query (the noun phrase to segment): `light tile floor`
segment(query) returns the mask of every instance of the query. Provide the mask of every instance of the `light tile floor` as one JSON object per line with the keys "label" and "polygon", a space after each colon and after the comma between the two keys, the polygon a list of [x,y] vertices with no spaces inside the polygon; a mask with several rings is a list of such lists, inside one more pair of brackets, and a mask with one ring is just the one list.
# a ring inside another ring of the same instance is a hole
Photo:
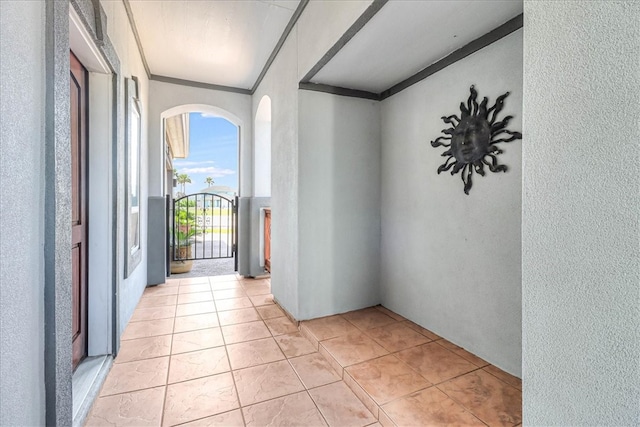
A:
{"label": "light tile floor", "polygon": [[301,322],[300,330],[308,338],[344,381],[383,426],[433,426],[437,425],[492,426],[520,426],[522,415],[521,380],[501,370],[450,342],[381,306],[377,306],[344,314]]}
{"label": "light tile floor", "polygon": [[519,380],[447,341],[380,306],[300,323],[300,330],[273,301],[269,279],[243,279],[232,275],[170,280],[166,283],[146,290],[123,335],[120,351],[87,420],[86,425],[151,426],[251,426],[282,425],[298,426],[457,425],[518,425],[521,419],[521,384]]}

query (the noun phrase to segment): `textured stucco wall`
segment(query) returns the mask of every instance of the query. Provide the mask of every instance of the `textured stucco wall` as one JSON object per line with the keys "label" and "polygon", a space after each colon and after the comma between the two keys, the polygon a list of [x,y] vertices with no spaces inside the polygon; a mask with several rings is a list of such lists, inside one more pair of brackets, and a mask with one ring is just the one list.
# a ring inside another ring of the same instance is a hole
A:
{"label": "textured stucco wall", "polygon": [[42,212],[44,207],[44,128],[45,6],[44,1],[1,1],[0,6],[0,135],[0,216],[2,223],[0,240],[0,425],[43,425],[45,421],[44,366],[44,317],[43,216],[29,212]]}
{"label": "textured stucco wall", "polygon": [[[123,279],[119,282],[118,297],[118,338],[124,330],[147,284],[147,234],[148,208],[147,203],[149,192],[148,169],[149,135],[148,128],[150,107],[149,100],[149,83],[124,6],[121,2],[113,2],[101,1],[107,20],[107,32],[116,53],[120,61],[120,77],[124,89],[124,79],[134,76],[138,77],[138,91],[141,107],[140,188],[141,215],[140,220],[140,239],[142,251],[142,260],[131,274],[125,278],[125,242],[124,218],[118,218],[119,232],[117,244],[120,258],[118,276]],[[119,194],[126,194],[127,190],[124,186],[124,175],[126,168],[122,156],[118,179]],[[120,155],[124,149],[124,122],[118,124],[118,135],[122,137],[119,147]],[[118,94],[116,101],[119,105],[126,106],[125,91],[121,90]],[[120,210],[119,215],[124,213]]]}
{"label": "textured stucco wall", "polygon": [[310,70],[326,53],[371,4],[373,0],[351,0],[349,1],[310,1],[307,5],[296,26],[296,32],[298,40],[297,71],[298,80],[302,79]]}
{"label": "textured stucco wall", "polygon": [[280,304],[296,318],[299,312],[299,277],[299,252],[313,249],[299,247],[299,224],[298,211],[299,207],[298,112],[298,82],[342,35],[372,1],[318,1],[309,3],[253,96],[253,118],[255,118],[259,103],[263,96],[268,95],[272,101],[271,192],[272,222],[272,269],[271,278],[272,292]]}
{"label": "textured stucco wall", "polygon": [[640,3],[607,1],[525,1],[524,84],[525,139],[523,154],[523,323],[524,425],[604,425],[627,426],[640,424],[640,310],[639,191],[640,41]]}
{"label": "textured stucco wall", "polygon": [[268,96],[264,96],[260,101],[256,112],[254,124],[253,153],[253,178],[254,182],[253,189],[253,196],[258,197],[267,198],[271,196],[271,139],[272,135],[271,116],[271,100]]}
{"label": "textured stucco wall", "polygon": [[253,196],[251,200],[250,246],[248,259],[250,275],[255,277],[266,273],[264,265],[264,242],[265,238],[263,213],[260,208],[271,207],[271,148],[272,144],[271,107],[271,99],[267,96],[263,96],[260,100],[257,108],[254,121],[253,154]]}
{"label": "textured stucco wall", "polygon": [[437,175],[436,170],[443,162],[445,148],[434,149],[429,142],[441,135],[441,130],[448,127],[439,117],[460,113],[459,103],[468,99],[470,85],[475,84],[480,100],[486,96],[492,106],[497,96],[510,91],[499,119],[512,114],[509,129],[520,131],[522,126],[522,29],[429,77],[425,80],[382,102],[382,220],[381,279],[382,303],[389,308],[463,347],[518,377],[521,372],[521,261],[520,253],[521,165],[522,140],[500,145],[504,152],[498,159],[510,169],[505,173],[492,173],[485,167],[485,178],[475,174],[469,196],[464,194],[460,173],[452,177],[448,172]]}
{"label": "textured stucco wall", "polygon": [[297,42],[296,31],[292,31],[253,97],[253,108],[254,118],[260,101],[264,95],[268,95],[272,101],[271,178],[271,205],[272,209],[271,242],[272,267],[271,276],[272,293],[279,303],[294,316],[298,314],[298,216],[297,212],[298,190],[298,149],[297,145],[298,125],[297,118],[298,114],[297,81]]}
{"label": "textured stucco wall", "polygon": [[300,320],[309,319],[371,306],[380,303],[379,280],[380,238],[380,104],[376,101],[345,97],[303,90],[299,92],[299,258]]}
{"label": "textured stucco wall", "polygon": [[71,244],[71,169],[70,107],[69,84],[69,2],[46,2],[46,14],[45,81],[46,101],[44,126],[45,130],[44,209],[44,268],[45,291],[44,295],[45,317],[44,321],[45,333],[45,373],[46,425],[66,425],[71,423],[72,417],[72,351],[72,291],[71,287],[72,267],[69,251]]}

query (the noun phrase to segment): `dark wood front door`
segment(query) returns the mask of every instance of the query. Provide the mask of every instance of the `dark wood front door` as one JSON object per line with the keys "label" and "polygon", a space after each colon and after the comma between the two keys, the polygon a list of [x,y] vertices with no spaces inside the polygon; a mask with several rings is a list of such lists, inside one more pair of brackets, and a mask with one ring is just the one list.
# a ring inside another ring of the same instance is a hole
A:
{"label": "dark wood front door", "polygon": [[70,105],[71,138],[72,216],[72,244],[71,248],[72,264],[72,296],[73,312],[72,316],[73,342],[73,370],[87,354],[87,196],[87,113],[87,71],[72,52],[70,54]]}

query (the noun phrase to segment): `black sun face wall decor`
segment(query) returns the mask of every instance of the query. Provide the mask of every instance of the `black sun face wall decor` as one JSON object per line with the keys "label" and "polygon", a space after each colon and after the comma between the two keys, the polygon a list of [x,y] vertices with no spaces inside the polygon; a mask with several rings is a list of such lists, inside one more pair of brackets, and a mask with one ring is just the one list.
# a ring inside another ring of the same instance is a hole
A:
{"label": "black sun face wall decor", "polygon": [[507,172],[507,166],[498,164],[497,156],[504,152],[495,145],[502,142],[506,143],[522,138],[521,133],[505,129],[513,116],[506,116],[501,121],[497,121],[497,117],[504,106],[504,101],[509,92],[499,96],[492,107],[487,108],[488,98],[484,97],[481,103],[477,103],[477,92],[472,84],[470,88],[470,95],[466,104],[460,103],[461,116],[453,115],[441,117],[443,121],[453,126],[442,130],[443,135],[430,142],[433,147],[449,147],[441,156],[448,158],[437,170],[438,174],[451,169],[451,176],[461,171],[461,175],[464,186],[464,192],[468,195],[472,185],[472,177],[474,172],[484,177],[484,165],[488,166],[491,172]]}

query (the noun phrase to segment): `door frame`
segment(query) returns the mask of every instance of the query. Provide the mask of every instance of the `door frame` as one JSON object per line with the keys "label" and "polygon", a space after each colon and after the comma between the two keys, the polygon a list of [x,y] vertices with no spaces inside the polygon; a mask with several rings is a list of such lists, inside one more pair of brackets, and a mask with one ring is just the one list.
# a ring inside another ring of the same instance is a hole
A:
{"label": "door frame", "polygon": [[[120,78],[120,61],[106,33],[106,22],[102,22],[105,15],[99,2],[90,0],[65,1],[45,2],[43,8],[46,24],[44,30],[46,45],[44,53],[46,74],[45,93],[44,163],[43,167],[44,197],[43,223],[44,291],[43,299],[44,313],[44,387],[45,421],[47,425],[73,425],[73,415],[71,323],[71,257],[67,255],[71,244],[71,235],[68,230],[71,219],[70,180],[70,162],[69,50],[71,46],[89,71],[104,72],[107,84],[93,84],[91,72],[89,85],[94,89],[102,87],[110,100],[100,107],[105,109],[110,134],[103,135],[110,154],[111,186],[108,190],[110,201],[110,232],[107,237],[111,250],[112,261],[108,267],[111,279],[108,284],[108,299],[113,305],[106,323],[109,329],[101,333],[110,343],[111,354],[116,354],[118,349],[117,324],[117,292],[119,288],[117,238],[122,223],[117,211],[119,203],[117,166],[121,164],[120,153],[117,149],[117,133],[120,129],[117,124],[122,116],[122,107],[116,102],[122,89]],[[87,46],[100,67],[85,59],[74,44]],[[91,296],[89,306],[89,322],[91,326]],[[89,97],[91,105],[94,94],[90,92]],[[89,126],[92,126],[92,105]]]}
{"label": "door frame", "polygon": [[74,53],[88,70],[88,121],[87,164],[89,172],[88,177],[88,228],[89,242],[87,263],[88,267],[87,289],[88,293],[88,335],[87,356],[114,354],[114,335],[117,330],[114,326],[114,311],[117,303],[114,290],[114,272],[111,267],[115,262],[114,251],[117,246],[117,238],[111,218],[114,204],[113,191],[106,192],[102,189],[116,187],[117,174],[113,173],[112,167],[113,159],[116,155],[115,141],[112,134],[113,125],[113,74],[81,20],[75,9],[71,7],[69,11],[70,45]]}

